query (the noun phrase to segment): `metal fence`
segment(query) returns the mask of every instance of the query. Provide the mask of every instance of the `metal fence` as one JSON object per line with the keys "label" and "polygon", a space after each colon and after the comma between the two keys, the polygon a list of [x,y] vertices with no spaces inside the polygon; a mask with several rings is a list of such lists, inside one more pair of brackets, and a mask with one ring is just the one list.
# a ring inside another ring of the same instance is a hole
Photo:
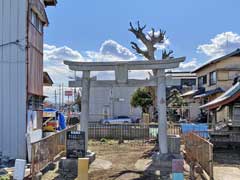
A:
{"label": "metal fence", "polygon": [[239,147],[240,141],[240,132],[223,131],[215,131],[210,134],[211,138],[211,142],[214,144],[219,145],[238,145]]}
{"label": "metal fence", "polygon": [[54,161],[56,157],[66,150],[66,136],[68,131],[73,130],[77,130],[77,126],[79,125],[75,125],[57,133],[44,138],[38,141],[31,144],[31,169],[31,173],[33,177],[40,171],[46,167],[49,163]]}
{"label": "metal fence", "polygon": [[140,124],[107,124],[93,123],[89,123],[88,131],[89,139],[100,139],[104,138],[109,139],[116,139],[131,140],[148,139],[150,134],[149,131],[149,127],[148,125]]}
{"label": "metal fence", "polygon": [[[102,138],[111,139],[136,140],[141,140],[156,139],[158,135],[158,125],[156,124],[107,124],[93,123],[89,123],[88,132],[89,138],[92,139],[96,139],[98,140]],[[181,128],[180,126],[175,124],[170,124],[172,125],[168,125],[168,134],[175,135],[181,135]]]}
{"label": "metal fence", "polygon": [[169,135],[177,135],[181,136],[182,135],[182,131],[181,126],[180,124],[172,123],[168,123],[168,127],[167,131]]}
{"label": "metal fence", "polygon": [[211,180],[212,178],[213,180],[213,145],[207,140],[201,137],[197,134],[193,132],[189,132],[191,133],[188,133],[183,136],[184,138],[185,149],[187,157],[191,162],[197,162],[205,171],[209,176]]}

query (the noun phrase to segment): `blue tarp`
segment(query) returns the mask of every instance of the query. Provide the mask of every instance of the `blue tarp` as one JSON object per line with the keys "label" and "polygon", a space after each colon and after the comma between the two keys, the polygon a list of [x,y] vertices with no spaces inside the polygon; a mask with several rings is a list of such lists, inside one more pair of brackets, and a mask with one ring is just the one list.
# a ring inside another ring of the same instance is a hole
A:
{"label": "blue tarp", "polygon": [[58,117],[59,126],[58,130],[62,130],[66,128],[66,123],[65,118],[63,114],[59,112],[58,111],[58,110],[51,108],[46,108],[42,111],[45,112],[58,112]]}
{"label": "blue tarp", "polygon": [[46,108],[42,111],[45,112],[57,112],[57,110],[52,108]]}
{"label": "blue tarp", "polygon": [[59,122],[59,130],[62,130],[66,128],[66,123],[64,115],[61,113],[59,113],[59,118],[58,116]]}
{"label": "blue tarp", "polygon": [[204,138],[208,138],[209,137],[208,130],[208,125],[206,123],[198,124],[190,123],[192,124],[181,124],[182,133],[185,134],[191,132],[195,132],[199,135]]}

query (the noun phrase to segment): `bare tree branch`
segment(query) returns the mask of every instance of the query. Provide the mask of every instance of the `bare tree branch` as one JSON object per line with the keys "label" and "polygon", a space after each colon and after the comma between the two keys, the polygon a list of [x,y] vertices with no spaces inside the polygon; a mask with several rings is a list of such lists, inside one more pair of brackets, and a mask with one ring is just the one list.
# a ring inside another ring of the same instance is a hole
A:
{"label": "bare tree branch", "polygon": [[136,50],[137,53],[142,55],[143,56],[147,59],[149,59],[150,58],[148,52],[149,51],[145,51],[139,48],[137,44],[133,42],[131,42],[132,46],[131,47],[135,50]]}
{"label": "bare tree branch", "polygon": [[174,58],[173,55],[173,51],[172,50],[166,51],[168,50],[163,50],[162,53],[162,59],[167,60],[165,59],[170,59]]}
{"label": "bare tree branch", "polygon": [[[146,59],[151,60],[156,60],[155,55],[155,51],[158,49],[154,46],[157,44],[165,43],[164,42],[166,38],[165,37],[166,31],[164,31],[160,29],[159,32],[155,32],[157,31],[153,28],[151,28],[151,32],[146,34],[142,31],[146,28],[146,25],[142,26],[141,27],[139,20],[137,23],[137,27],[134,27],[130,21],[130,26],[129,31],[133,33],[136,37],[138,39],[146,46],[147,50],[144,50],[140,48],[139,47],[136,43],[132,42],[131,41],[132,47],[138,54],[139,54],[145,57]],[[162,53],[162,55],[163,59],[167,59],[174,58],[171,56],[173,52],[171,51],[167,52],[165,49]],[[154,74],[156,74],[155,71]]]}
{"label": "bare tree branch", "polygon": [[162,31],[161,28],[158,35],[157,33],[156,35],[155,30],[153,27],[150,35],[149,33],[149,36],[151,40],[152,44],[154,44],[154,45],[158,43],[164,43],[166,31]]}
{"label": "bare tree branch", "polygon": [[145,24],[142,28],[140,25],[140,22],[139,21],[137,22],[138,26],[137,28],[134,28],[131,22],[130,23],[130,27],[129,31],[133,33],[136,37],[136,38],[141,40],[146,46],[150,44],[149,40],[148,40],[143,32],[143,31],[146,27],[146,26]]}
{"label": "bare tree branch", "polygon": [[[144,45],[146,46],[147,50],[146,52],[142,50],[140,51],[144,52],[145,55],[143,56],[145,57],[149,60],[155,60],[154,51],[155,53],[156,48],[155,48],[153,43],[150,41],[152,40],[147,38],[145,33],[143,31],[146,27],[146,25],[145,25],[141,27],[139,20],[137,23],[137,26],[138,27],[134,28],[131,22],[130,23],[130,27],[129,31],[133,33],[136,37],[136,38],[141,40]],[[143,53],[141,53],[139,54],[143,55]],[[135,48],[135,45],[134,46]]]}

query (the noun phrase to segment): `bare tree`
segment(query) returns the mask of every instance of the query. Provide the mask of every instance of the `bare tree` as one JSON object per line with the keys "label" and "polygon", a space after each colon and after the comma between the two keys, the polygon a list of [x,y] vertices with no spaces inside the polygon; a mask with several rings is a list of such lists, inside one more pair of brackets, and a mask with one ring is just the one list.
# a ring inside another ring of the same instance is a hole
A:
{"label": "bare tree", "polygon": [[[141,49],[136,42],[131,42],[131,47],[140,55],[141,55],[147,59],[147,60],[152,61],[156,60],[155,53],[157,49],[156,46],[158,44],[162,44],[165,42],[166,38],[166,31],[161,30],[157,31],[156,32],[154,28],[151,28],[151,30],[149,33],[145,33],[143,32],[147,25],[141,26],[139,20],[137,23],[137,27],[134,27],[130,21],[130,26],[129,31],[133,33],[136,37],[138,39],[145,45],[146,49]],[[163,50],[162,53],[162,59],[169,59],[173,58],[172,53],[173,55],[173,51],[172,50],[168,51],[167,50]],[[153,104],[155,108],[156,106],[156,88],[154,87],[148,87],[149,91],[151,94],[153,100]],[[153,70],[153,75],[155,76],[157,75],[157,71],[155,70]]]}
{"label": "bare tree", "polygon": [[[138,39],[146,46],[146,50],[141,49],[135,42],[131,42],[132,47],[136,52],[144,57],[148,60],[153,61],[151,60],[156,60],[155,53],[157,49],[156,46],[158,44],[163,44],[166,39],[165,34],[166,36],[166,31],[161,30],[157,31],[153,28],[152,27],[150,33],[144,33],[143,31],[146,27],[146,25],[142,26],[141,27],[139,20],[137,23],[137,27],[134,27],[130,21],[130,26],[129,31],[133,33],[136,37]],[[167,52],[167,50],[163,50],[162,54],[162,58],[165,59],[169,59],[170,57],[172,58],[173,51],[171,51]]]}

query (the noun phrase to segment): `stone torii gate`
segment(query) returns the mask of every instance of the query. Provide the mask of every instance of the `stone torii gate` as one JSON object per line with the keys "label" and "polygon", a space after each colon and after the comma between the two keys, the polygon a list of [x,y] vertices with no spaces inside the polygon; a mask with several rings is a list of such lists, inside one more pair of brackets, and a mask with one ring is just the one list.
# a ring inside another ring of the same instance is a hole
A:
{"label": "stone torii gate", "polygon": [[[166,110],[167,112],[166,103],[166,83],[165,70],[179,67],[179,64],[185,60],[185,57],[181,57],[168,60],[144,61],[128,61],[106,62],[82,62],[64,61],[64,64],[69,66],[69,69],[75,71],[81,71],[83,72],[81,80],[69,81],[69,87],[82,87],[81,113],[81,130],[85,132],[86,140],[85,138],[86,146],[87,151],[88,135],[89,106],[90,87],[127,87],[132,86],[136,87],[147,86],[157,86],[157,100],[158,120],[159,148],[161,154],[168,154],[167,137],[167,117]],[[128,79],[128,70],[157,70],[157,76],[152,78],[148,80],[144,80]],[[90,78],[90,71],[115,71],[115,80],[98,80]]]}

